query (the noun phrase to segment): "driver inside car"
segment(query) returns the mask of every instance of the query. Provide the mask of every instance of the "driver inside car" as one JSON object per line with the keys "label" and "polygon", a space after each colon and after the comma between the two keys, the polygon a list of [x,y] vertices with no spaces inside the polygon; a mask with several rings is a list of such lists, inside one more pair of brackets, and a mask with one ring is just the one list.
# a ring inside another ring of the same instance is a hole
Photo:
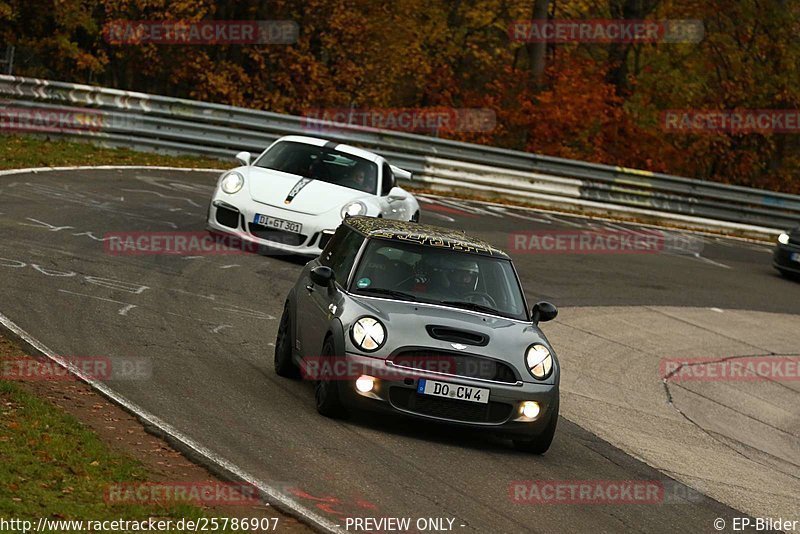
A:
{"label": "driver inside car", "polygon": [[362,191],[367,192],[374,191],[375,180],[374,176],[367,176],[365,169],[358,167],[353,170],[352,174],[342,181],[340,185]]}
{"label": "driver inside car", "polygon": [[462,260],[448,265],[446,272],[447,279],[449,283],[449,289],[448,293],[453,296],[465,297],[472,293],[476,292],[479,272],[477,263],[473,261]]}

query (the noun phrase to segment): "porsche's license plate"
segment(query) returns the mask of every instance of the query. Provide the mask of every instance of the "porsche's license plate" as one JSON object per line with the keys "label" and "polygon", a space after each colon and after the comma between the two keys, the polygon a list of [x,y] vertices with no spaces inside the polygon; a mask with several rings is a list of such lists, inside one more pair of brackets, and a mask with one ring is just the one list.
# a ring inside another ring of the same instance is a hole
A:
{"label": "porsche's license plate", "polygon": [[282,219],[272,217],[260,214],[255,214],[254,223],[260,225],[298,234],[302,232],[302,224]]}
{"label": "porsche's license plate", "polygon": [[489,400],[490,389],[480,388],[450,383],[446,383],[432,380],[420,379],[418,384],[417,391],[420,394],[429,395],[459,400],[486,404]]}
{"label": "porsche's license plate", "polygon": [[796,262],[800,262],[800,253],[796,252],[794,252],[790,254],[790,260]]}

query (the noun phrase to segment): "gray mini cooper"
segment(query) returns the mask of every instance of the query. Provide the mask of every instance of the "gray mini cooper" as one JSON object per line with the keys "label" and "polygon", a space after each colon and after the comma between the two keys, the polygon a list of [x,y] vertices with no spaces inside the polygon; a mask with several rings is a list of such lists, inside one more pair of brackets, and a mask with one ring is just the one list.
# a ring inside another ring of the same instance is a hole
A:
{"label": "gray mini cooper", "polygon": [[559,365],[556,355],[537,324],[556,318],[557,310],[551,303],[539,302],[529,312],[516,271],[509,257],[489,244],[454,231],[421,224],[366,217],[348,217],[341,224],[319,258],[308,262],[286,300],[275,345],[275,370],[279,376],[314,380],[317,411],[328,417],[342,417],[351,409],[387,411],[446,423],[485,429],[511,439],[518,449],[540,454],[548,450],[556,430],[559,408]]}

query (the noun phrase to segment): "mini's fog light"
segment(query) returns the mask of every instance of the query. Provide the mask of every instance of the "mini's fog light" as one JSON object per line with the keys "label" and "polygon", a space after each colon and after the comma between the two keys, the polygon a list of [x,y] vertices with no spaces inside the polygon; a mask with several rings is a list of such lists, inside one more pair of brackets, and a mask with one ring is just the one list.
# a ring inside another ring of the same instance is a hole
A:
{"label": "mini's fog light", "polygon": [[525,417],[529,419],[535,419],[539,415],[540,411],[540,406],[538,402],[532,401],[526,401],[521,404],[520,409],[520,414]]}
{"label": "mini's fog light", "polygon": [[[356,381],[355,387],[359,392],[364,393],[368,393],[373,390],[375,381],[374,377],[367,375],[361,375]],[[537,414],[538,412],[538,405],[537,407]]]}

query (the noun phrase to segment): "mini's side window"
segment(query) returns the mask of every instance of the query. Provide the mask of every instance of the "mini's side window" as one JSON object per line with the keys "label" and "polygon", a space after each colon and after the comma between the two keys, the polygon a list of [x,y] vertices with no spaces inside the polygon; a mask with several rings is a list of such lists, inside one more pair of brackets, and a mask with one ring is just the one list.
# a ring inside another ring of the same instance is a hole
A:
{"label": "mini's side window", "polygon": [[346,285],[347,277],[353,265],[356,256],[363,242],[363,236],[344,225],[341,225],[329,242],[320,258],[320,262],[324,265],[330,267],[334,272],[337,280],[342,286]]}
{"label": "mini's side window", "polygon": [[344,225],[340,225],[329,240],[322,252],[319,258],[321,265],[330,266],[330,260],[334,250],[338,248],[341,242],[348,231],[348,230]]}

